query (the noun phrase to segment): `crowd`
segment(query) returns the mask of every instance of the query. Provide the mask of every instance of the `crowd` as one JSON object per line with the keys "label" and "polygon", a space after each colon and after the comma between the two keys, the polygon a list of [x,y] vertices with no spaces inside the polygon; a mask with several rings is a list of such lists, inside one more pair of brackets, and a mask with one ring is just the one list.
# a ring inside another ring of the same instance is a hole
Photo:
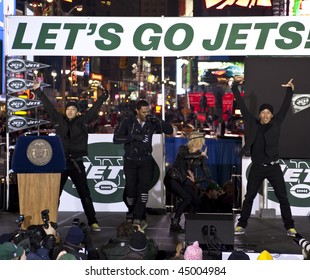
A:
{"label": "crowd", "polygon": [[[98,248],[93,243],[90,235],[85,224],[81,223],[75,224],[68,228],[66,235],[60,239],[56,230],[50,223],[48,229],[41,225],[31,226],[22,233],[20,229],[16,232],[0,235],[0,260],[206,260],[210,259],[209,252],[203,249],[204,247],[196,241],[186,245],[183,241],[177,242],[175,248],[175,252],[168,252],[160,249],[155,240],[147,236],[146,232],[139,227],[134,228],[131,223],[123,222],[118,225],[116,236],[112,237]],[[310,260],[310,242],[306,240],[300,234],[293,240],[301,247],[304,260]],[[250,260],[250,253],[240,250],[234,250],[229,253],[228,260]],[[262,250],[256,257],[251,259],[264,260],[275,260],[279,257],[277,253],[271,253],[267,250]]]}

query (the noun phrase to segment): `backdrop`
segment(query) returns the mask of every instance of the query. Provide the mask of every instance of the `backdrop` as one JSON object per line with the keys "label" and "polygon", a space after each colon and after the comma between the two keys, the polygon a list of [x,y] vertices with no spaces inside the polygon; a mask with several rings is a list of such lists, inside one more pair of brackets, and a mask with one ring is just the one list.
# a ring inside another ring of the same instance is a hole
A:
{"label": "backdrop", "polygon": [[[274,112],[278,112],[286,93],[286,89],[281,87],[281,84],[286,83],[292,78],[295,85],[295,94],[310,94],[310,80],[309,76],[310,70],[310,58],[304,57],[247,57],[245,60],[245,103],[252,114],[258,116],[258,108],[261,103],[271,103],[274,107]],[[310,107],[305,109],[294,114],[292,109],[290,109],[282,126],[280,141],[280,158],[298,158],[305,159],[310,158],[309,140],[310,136],[309,122],[310,118]]]}

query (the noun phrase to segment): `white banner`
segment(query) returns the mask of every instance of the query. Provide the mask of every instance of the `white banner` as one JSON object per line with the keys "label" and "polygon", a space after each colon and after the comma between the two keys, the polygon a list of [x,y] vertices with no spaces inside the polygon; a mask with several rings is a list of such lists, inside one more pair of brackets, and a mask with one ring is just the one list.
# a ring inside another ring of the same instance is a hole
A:
{"label": "white banner", "polygon": [[228,55],[235,56],[258,55],[265,55],[280,56],[287,55],[310,56],[310,42],[309,38],[310,18],[306,17],[273,16],[269,17],[140,17],[72,17],[6,16],[6,55],[10,56],[19,55],[56,56],[60,55],[91,56],[205,56],[219,56]]}

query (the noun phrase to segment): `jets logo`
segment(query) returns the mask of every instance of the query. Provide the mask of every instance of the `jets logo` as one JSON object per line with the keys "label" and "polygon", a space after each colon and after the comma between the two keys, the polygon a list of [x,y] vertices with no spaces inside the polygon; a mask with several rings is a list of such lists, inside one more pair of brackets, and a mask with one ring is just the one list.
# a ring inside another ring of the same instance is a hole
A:
{"label": "jets logo", "polygon": [[310,100],[309,96],[303,96],[301,97],[296,99],[294,103],[297,106],[303,107],[304,106],[308,106],[310,104]]}
{"label": "jets logo", "polygon": [[292,102],[292,106],[293,112],[294,114],[304,110],[310,107],[310,94],[293,94]]}
{"label": "jets logo", "polygon": [[[123,145],[116,145],[112,143],[94,143],[88,145],[89,155],[84,158],[84,164],[87,175],[88,186],[90,190],[93,202],[106,203],[115,203],[123,201],[123,193],[125,186],[125,179],[123,167]],[[67,192],[76,197],[79,197],[73,183],[69,178],[64,188]],[[160,174],[159,168],[156,163],[154,166],[154,177],[151,184],[151,188],[155,185],[159,178]]]}
{"label": "jets logo", "polygon": [[18,98],[12,98],[12,99],[8,101],[8,107],[11,109],[21,110],[21,109],[26,107],[27,103],[23,100],[21,100]]}

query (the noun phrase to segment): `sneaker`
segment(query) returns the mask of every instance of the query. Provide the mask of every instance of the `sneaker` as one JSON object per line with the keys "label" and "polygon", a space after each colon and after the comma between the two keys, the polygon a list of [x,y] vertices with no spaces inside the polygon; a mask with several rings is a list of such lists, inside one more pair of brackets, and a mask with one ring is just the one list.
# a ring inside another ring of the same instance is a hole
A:
{"label": "sneaker", "polygon": [[295,237],[297,233],[298,232],[294,229],[296,228],[291,228],[287,230],[287,235],[293,237]]}
{"label": "sneaker", "polygon": [[94,223],[90,226],[92,231],[99,232],[101,231],[101,229],[97,223]]}
{"label": "sneaker", "polygon": [[236,235],[240,235],[245,234],[245,228],[238,226],[235,228],[234,234]]}

